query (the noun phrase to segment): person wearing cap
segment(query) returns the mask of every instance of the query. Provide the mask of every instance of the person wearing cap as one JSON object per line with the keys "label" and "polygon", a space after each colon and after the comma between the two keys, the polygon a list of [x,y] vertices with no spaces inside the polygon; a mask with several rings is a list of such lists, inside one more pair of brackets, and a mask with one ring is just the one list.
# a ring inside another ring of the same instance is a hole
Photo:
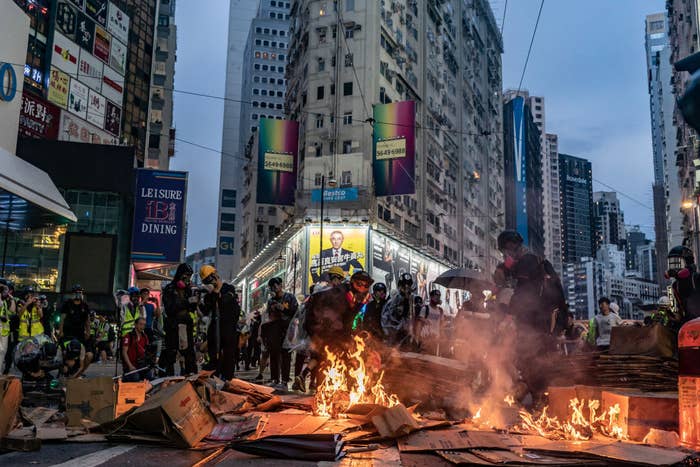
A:
{"label": "person wearing cap", "polygon": [[43,325],[41,324],[42,312],[38,302],[38,298],[32,288],[27,288],[25,291],[25,295],[24,300],[19,309],[20,321],[19,336],[20,340],[38,336],[44,333]]}
{"label": "person wearing cap", "polygon": [[413,295],[413,280],[411,274],[405,272],[400,275],[397,285],[399,293],[387,302],[382,312],[382,328],[387,336],[389,345],[405,347],[415,345],[414,325],[415,323],[415,307]]}
{"label": "person wearing cap", "polygon": [[162,301],[165,313],[164,318],[164,346],[159,359],[159,366],[165,370],[166,376],[174,376],[175,372],[174,368],[178,353],[184,358],[185,365],[181,370],[181,374],[192,374],[197,372],[196,356],[192,336],[193,325],[188,311],[197,304],[197,298],[193,296],[190,286],[193,270],[188,264],[183,263],[178,266],[171,282],[164,287],[162,293]]}
{"label": "person wearing cap", "polygon": [[235,371],[239,339],[238,340],[237,324],[240,318],[241,310],[235,288],[231,285],[224,282],[213,266],[205,265],[200,268],[199,274],[203,284],[209,291],[204,298],[203,314],[210,317],[207,339],[207,346],[209,357],[209,367],[215,370],[217,375],[226,380],[233,379]]}
{"label": "person wearing cap", "polygon": [[346,273],[340,266],[334,266],[329,269],[327,273],[330,285],[336,287],[334,286],[339,286],[344,283],[346,277]]}
{"label": "person wearing cap", "polygon": [[84,290],[78,283],[72,287],[71,292],[72,296],[64,302],[61,311],[61,320],[58,333],[61,341],[69,341],[73,339],[78,339],[82,344],[86,343],[90,333],[89,324],[89,309],[87,304],[84,299]]}
{"label": "person wearing cap", "polygon": [[384,340],[385,336],[381,324],[381,319],[382,311],[387,301],[387,287],[384,283],[378,282],[373,285],[372,290],[372,297],[367,306],[364,316],[360,325],[360,329],[368,332],[378,340]]}
{"label": "person wearing cap", "polygon": [[[268,318],[273,310],[279,311],[284,329],[283,336],[285,336],[292,319],[298,310],[298,302],[294,295],[284,291],[282,279],[278,277],[274,277],[268,281],[268,286],[270,290],[270,298],[268,301],[266,310]],[[289,384],[291,373],[291,353],[283,349],[280,356],[281,364],[280,386],[285,386]],[[271,353],[270,359],[275,358]]]}

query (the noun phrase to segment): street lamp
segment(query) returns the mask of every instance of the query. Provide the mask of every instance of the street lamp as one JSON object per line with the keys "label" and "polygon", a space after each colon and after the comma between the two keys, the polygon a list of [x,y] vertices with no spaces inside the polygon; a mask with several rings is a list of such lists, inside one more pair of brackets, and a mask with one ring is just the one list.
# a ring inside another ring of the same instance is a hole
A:
{"label": "street lamp", "polygon": [[681,208],[685,209],[689,209],[693,208],[695,204],[694,203],[692,200],[686,200],[681,203]]}
{"label": "street lamp", "polygon": [[[297,253],[291,246],[287,246],[283,248],[285,252],[291,251],[292,255],[293,267],[293,284],[292,289],[294,294],[296,295],[296,282],[297,266],[297,262],[298,258]],[[276,261],[281,262],[285,262],[285,255],[284,257],[281,250],[279,255],[276,259]]]}
{"label": "street lamp", "polygon": [[[323,236],[324,208],[324,204],[326,181],[326,176],[322,174],[321,183],[321,194],[320,217],[320,223],[319,246],[319,256],[318,273],[319,281],[322,274],[322,248]],[[336,181],[333,177],[328,180],[328,184],[331,188],[336,186]]]}

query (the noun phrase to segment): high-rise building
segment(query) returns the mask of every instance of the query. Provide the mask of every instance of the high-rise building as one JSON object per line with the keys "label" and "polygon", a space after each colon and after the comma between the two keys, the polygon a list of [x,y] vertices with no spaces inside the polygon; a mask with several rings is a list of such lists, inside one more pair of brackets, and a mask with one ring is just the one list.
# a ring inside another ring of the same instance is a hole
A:
{"label": "high-rise building", "polygon": [[621,209],[619,201],[616,192],[607,192],[599,191],[593,193],[594,211],[594,222],[595,248],[596,252],[603,245],[608,244],[621,245],[625,239],[625,233],[624,214]]}
{"label": "high-rise building", "polygon": [[506,92],[503,109],[504,148],[505,216],[506,229],[517,230],[531,250],[542,257],[545,253],[543,201],[543,175],[541,141],[540,131],[533,118],[533,103],[529,97]]}
{"label": "high-rise building", "polygon": [[148,122],[148,149],[147,158],[144,165],[148,167],[163,169],[168,169],[170,158],[174,156],[175,138],[175,130],[173,126],[173,96],[177,43],[176,39],[177,31],[175,20],[176,0],[158,0],[157,7],[157,23],[150,102],[150,114]]}
{"label": "high-rise building", "polygon": [[[244,195],[244,167],[247,161],[241,149],[241,140],[248,141],[251,125],[243,126],[242,117],[243,70],[245,63],[252,63],[255,57],[246,54],[251,23],[259,10],[257,0],[231,0],[229,8],[229,21],[226,76],[221,162],[217,248],[216,265],[225,280],[232,280],[239,268],[240,258],[241,219],[242,215],[241,202]],[[248,128],[245,135],[241,135],[241,127]],[[277,74],[275,79],[284,76]],[[269,60],[266,65],[269,71]]]}
{"label": "high-rise building", "polygon": [[649,244],[652,240],[647,239],[645,234],[638,225],[636,225],[627,227],[625,251],[626,251],[627,271],[632,271],[636,274],[639,274],[638,252],[640,248]]}
{"label": "high-rise building", "polygon": [[[562,272],[562,242],[561,215],[560,180],[559,162],[558,139],[558,135],[546,133],[546,152],[549,163],[549,180],[546,179],[546,173],[544,182],[549,184],[550,201],[549,202],[549,214],[550,220],[549,224],[545,221],[545,253],[555,269],[561,276]],[[549,228],[549,234],[546,232]]]}
{"label": "high-rise building", "polygon": [[578,262],[565,264],[562,275],[562,283],[571,312],[575,315],[577,319],[591,319],[597,312],[598,304],[598,300],[605,295],[605,271],[603,263],[592,258],[588,257],[582,257]]}
{"label": "high-rise building", "polygon": [[560,191],[561,195],[561,225],[563,242],[562,259],[564,263],[574,263],[585,257],[593,258],[595,244],[593,231],[594,221],[592,186],[592,167],[589,160],[561,153],[559,157]]}
{"label": "high-rise building", "polygon": [[[288,73],[287,105],[288,117],[301,123],[296,215],[300,218],[320,219],[319,203],[311,201],[311,192],[320,188],[322,179],[334,178],[342,185],[358,187],[358,201],[329,204],[323,214],[332,221],[376,222],[379,229],[420,247],[450,263],[492,269],[498,261],[496,237],[504,225],[501,78],[502,37],[487,0],[467,2],[454,0],[442,1],[374,2],[349,0],[327,1],[293,0],[291,11],[292,18]],[[416,190],[413,195],[374,197],[371,172],[372,150],[372,105],[410,100],[416,102],[416,172],[404,175],[414,178]]]}
{"label": "high-rise building", "polygon": [[639,273],[639,277],[648,281],[656,282],[657,278],[657,267],[656,247],[655,242],[651,241],[644,245],[640,245],[637,249],[637,269]]}
{"label": "high-rise building", "polygon": [[[674,246],[682,244],[683,238],[682,224],[683,220],[681,209],[682,199],[676,163],[676,129],[674,125],[674,113],[675,99],[673,95],[673,72],[671,62],[671,47],[668,31],[668,22],[665,12],[646,16],[646,30],[645,39],[653,150],[654,174],[653,192],[655,220],[656,253],[657,261],[665,263],[668,250]],[[657,264],[658,275],[657,280],[660,285],[666,282],[663,276],[664,264]]]}
{"label": "high-rise building", "polygon": [[[670,158],[669,170],[671,171],[674,164],[677,168],[678,182],[681,202],[694,200],[700,182],[696,173],[696,164],[700,164],[699,150],[700,142],[696,131],[685,123],[679,108],[675,106],[672,121],[675,127],[668,133],[671,138],[675,133],[675,156]],[[700,6],[697,1],[675,0],[668,0],[666,4],[668,23],[668,32],[670,48],[670,63],[672,64],[700,50]],[[700,231],[698,219],[698,206],[683,210],[682,225],[683,235],[688,241],[688,245],[697,253],[700,249]],[[674,68],[671,80],[674,96],[677,100],[683,95],[690,77],[689,73],[685,71],[677,71]],[[673,211],[679,206],[670,206]]]}

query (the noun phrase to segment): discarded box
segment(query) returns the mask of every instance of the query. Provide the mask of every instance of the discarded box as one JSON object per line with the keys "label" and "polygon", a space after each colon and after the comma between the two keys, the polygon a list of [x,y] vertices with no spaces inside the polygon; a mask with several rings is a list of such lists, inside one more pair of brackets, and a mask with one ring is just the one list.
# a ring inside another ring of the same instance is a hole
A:
{"label": "discarded box", "polygon": [[673,393],[630,393],[603,391],[603,407],[605,411],[619,403],[620,411],[618,424],[622,427],[624,434],[634,441],[642,441],[651,428],[669,431],[678,431],[678,395]]}
{"label": "discarded box", "polygon": [[148,384],[147,382],[133,382],[131,383],[119,382],[116,393],[116,400],[114,414],[114,418],[117,418],[135,407],[141,406],[144,402]]}
{"label": "discarded box", "polygon": [[161,434],[180,447],[192,447],[209,434],[216,425],[216,419],[197,394],[194,388],[190,382],[184,381],[165,388],[153,396],[128,416],[128,426],[136,429],[140,432],[152,434]]}
{"label": "discarded box", "polygon": [[21,382],[18,378],[10,376],[0,376],[0,438],[4,437],[12,430],[22,399],[22,389]]}
{"label": "discarded box", "polygon": [[612,328],[609,353],[612,355],[636,355],[653,356],[667,358],[672,358],[677,351],[676,337],[673,332],[668,328],[659,324],[641,327],[633,326],[620,326]]}
{"label": "discarded box", "polygon": [[115,398],[114,383],[111,377],[99,377],[88,379],[69,379],[66,384],[66,412],[68,420],[67,426],[81,426],[81,420],[85,418],[100,424],[108,422],[114,419]]}
{"label": "discarded box", "polygon": [[597,386],[576,385],[574,386],[553,386],[548,388],[548,412],[549,416],[555,416],[560,420],[567,420],[572,413],[570,402],[573,399],[584,400],[583,416],[589,417],[588,401],[596,400],[603,404],[603,391],[614,392],[634,393],[639,392],[633,389],[623,388],[609,388]]}

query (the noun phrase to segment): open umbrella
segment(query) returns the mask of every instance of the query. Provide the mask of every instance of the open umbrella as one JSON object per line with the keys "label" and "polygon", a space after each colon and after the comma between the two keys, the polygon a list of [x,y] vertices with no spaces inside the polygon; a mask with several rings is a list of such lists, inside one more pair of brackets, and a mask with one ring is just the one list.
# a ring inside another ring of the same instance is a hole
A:
{"label": "open umbrella", "polygon": [[493,289],[493,284],[491,278],[481,271],[467,268],[459,268],[449,270],[443,273],[434,280],[434,283],[447,288],[466,290],[482,290]]}

